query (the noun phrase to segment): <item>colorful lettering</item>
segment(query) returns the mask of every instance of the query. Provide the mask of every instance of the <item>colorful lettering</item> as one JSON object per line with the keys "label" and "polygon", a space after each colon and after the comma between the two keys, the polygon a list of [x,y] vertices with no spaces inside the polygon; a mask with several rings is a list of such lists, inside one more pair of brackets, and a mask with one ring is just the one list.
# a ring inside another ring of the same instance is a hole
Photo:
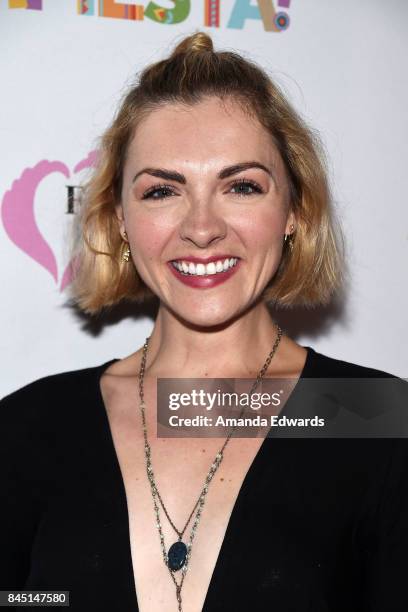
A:
{"label": "colorful lettering", "polygon": [[115,0],[99,0],[99,16],[114,18],[133,20],[143,20],[144,7],[141,5],[128,4],[115,2]]}
{"label": "colorful lettering", "polygon": [[281,31],[286,30],[289,26],[290,22],[289,15],[285,12],[278,12],[280,13],[276,13],[274,22],[275,26],[275,31]]}
{"label": "colorful lettering", "polygon": [[145,10],[145,16],[156,22],[164,24],[173,24],[180,23],[186,20],[190,12],[190,0],[174,0],[174,8],[170,9],[164,8],[158,5],[154,2],[149,2]]}
{"label": "colorful lettering", "polygon": [[220,0],[205,0],[204,15],[204,25],[210,27],[220,27]]}
{"label": "colorful lettering", "polygon": [[258,4],[265,31],[276,31],[275,21],[275,17],[276,13],[272,3],[270,0],[258,0]]}
{"label": "colorful lettering", "polygon": [[[278,32],[288,28],[289,22],[289,18],[287,14],[283,12],[277,13],[272,0],[257,0],[258,7],[250,4],[250,0],[236,0],[227,27],[238,29],[243,29],[247,19],[252,19],[261,20],[265,31],[271,31]],[[280,0],[279,5],[286,6],[290,5],[290,0]]]}
{"label": "colorful lettering", "polygon": [[93,16],[95,12],[94,0],[77,0],[77,13],[80,15]]}
{"label": "colorful lettering", "polygon": [[9,8],[13,9],[16,8],[21,8],[31,10],[42,10],[42,0],[9,0]]}
{"label": "colorful lettering", "polygon": [[[142,21],[146,17],[157,23],[168,25],[178,24],[186,20],[190,14],[191,6],[191,0],[173,0],[173,8],[169,9],[152,1],[148,2],[146,9],[143,4],[136,4],[129,2],[121,2],[114,0],[76,0],[77,14],[84,16],[96,16],[137,21]],[[288,29],[290,22],[289,15],[283,11],[275,11],[274,0],[256,0],[256,4],[250,4],[255,0],[235,0],[229,21],[226,28],[243,29],[247,19],[262,21],[264,31],[279,32]],[[220,28],[221,0],[203,0],[204,6],[204,26]],[[15,9],[43,10],[43,0],[8,0],[8,8]],[[292,0],[276,0],[278,7],[289,8]]]}

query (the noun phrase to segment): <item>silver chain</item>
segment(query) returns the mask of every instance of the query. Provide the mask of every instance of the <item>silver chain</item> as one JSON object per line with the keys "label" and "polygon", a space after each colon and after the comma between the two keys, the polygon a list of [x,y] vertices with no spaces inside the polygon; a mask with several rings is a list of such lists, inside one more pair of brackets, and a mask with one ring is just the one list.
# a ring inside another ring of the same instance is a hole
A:
{"label": "silver chain", "polygon": [[[177,529],[171,519],[158,490],[155,480],[151,460],[151,449],[148,440],[145,413],[144,390],[143,386],[146,364],[148,344],[151,337],[147,337],[144,345],[139,375],[139,393],[144,439],[144,448],[146,460],[146,466],[147,476],[150,484],[156,518],[156,524],[159,534],[163,560],[170,573],[172,579],[176,587],[176,595],[178,603],[178,611],[182,612],[182,602],[181,591],[188,567],[188,562],[191,556],[192,545],[205,501],[209,486],[223,458],[223,452],[238,425],[236,425],[232,428],[223,445],[216,455],[214,460],[207,475],[202,489],[195,505],[182,531]],[[176,579],[168,564],[168,557],[163,534],[160,518],[160,510],[157,501],[158,499],[168,520],[181,541],[185,531],[196,509],[197,509],[187,545],[187,555],[182,570],[182,577],[180,583],[177,583]],[[253,385],[250,391],[251,396],[267,370],[272,359],[275,354],[280,342],[283,333],[281,328],[276,324],[277,332],[277,336],[272,349],[268,356]],[[243,407],[239,416],[243,414],[245,408]]]}

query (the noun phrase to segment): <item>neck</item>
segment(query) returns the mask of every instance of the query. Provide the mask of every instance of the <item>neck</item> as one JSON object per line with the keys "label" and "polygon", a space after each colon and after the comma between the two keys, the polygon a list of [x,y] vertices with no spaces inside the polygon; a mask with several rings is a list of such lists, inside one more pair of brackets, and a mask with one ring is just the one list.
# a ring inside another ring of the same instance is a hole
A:
{"label": "neck", "polygon": [[262,302],[232,322],[215,328],[196,328],[184,324],[161,304],[149,342],[147,365],[147,373],[152,376],[161,377],[204,377],[253,376],[262,366],[276,339],[277,333],[276,326],[269,313],[266,305]]}

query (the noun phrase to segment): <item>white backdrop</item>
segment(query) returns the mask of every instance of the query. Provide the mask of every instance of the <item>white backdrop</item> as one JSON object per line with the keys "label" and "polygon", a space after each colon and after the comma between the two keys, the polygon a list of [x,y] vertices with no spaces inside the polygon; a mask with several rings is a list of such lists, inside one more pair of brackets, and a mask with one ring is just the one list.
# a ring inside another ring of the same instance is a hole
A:
{"label": "white backdrop", "polygon": [[[148,17],[152,2],[139,0],[138,17],[145,11],[144,19],[131,20],[98,15],[112,11],[113,0],[102,2],[66,0],[0,0],[0,21],[2,86],[0,124],[1,146],[0,200],[3,209],[0,224],[1,285],[1,396],[43,375],[100,364],[114,357],[123,357],[139,348],[153,326],[149,316],[133,316],[128,308],[107,321],[92,323],[67,306],[64,272],[68,262],[66,240],[74,215],[67,213],[67,185],[79,185],[88,154],[95,148],[96,138],[110,121],[120,96],[141,67],[166,55],[181,37],[198,29],[212,33],[216,48],[241,51],[265,67],[284,89],[302,115],[320,132],[328,153],[335,199],[346,234],[351,281],[345,304],[311,314],[298,312],[280,317],[297,341],[329,355],[408,377],[407,284],[408,240],[408,146],[407,111],[408,3],[404,0],[280,0],[243,0],[195,0],[187,17],[179,23],[162,23]],[[268,30],[274,10],[285,12],[291,21],[285,31]],[[206,10],[219,9],[219,27],[207,27],[203,18]],[[182,3],[159,0],[161,9],[179,9]],[[167,19],[171,12],[159,11],[155,19]],[[78,10],[93,10],[95,14],[81,15]]]}

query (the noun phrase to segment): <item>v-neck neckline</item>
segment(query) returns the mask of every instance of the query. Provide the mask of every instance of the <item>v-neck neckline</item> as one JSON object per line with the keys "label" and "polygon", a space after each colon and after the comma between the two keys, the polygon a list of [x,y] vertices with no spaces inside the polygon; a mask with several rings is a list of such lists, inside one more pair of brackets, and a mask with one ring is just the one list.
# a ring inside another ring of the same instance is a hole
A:
{"label": "v-neck neckline", "polygon": [[[114,358],[94,368],[98,409],[100,409],[103,422],[103,430],[106,442],[113,460],[112,465],[114,475],[120,486],[120,496],[118,500],[127,524],[125,529],[127,549],[126,553],[128,574],[127,580],[135,605],[135,612],[140,612],[135,581],[131,550],[129,516],[127,496],[122,472],[114,443],[112,432],[100,384],[102,375],[110,365],[118,361],[118,358]],[[226,551],[231,544],[239,511],[243,503],[257,470],[258,465],[262,463],[263,458],[272,439],[269,436],[271,428],[261,444],[244,477],[237,495],[229,518],[224,536],[209,584],[203,605],[202,612],[209,612],[208,606],[213,598],[212,593],[216,584],[219,580],[226,555]],[[309,375],[313,358],[316,352],[312,347],[305,346],[307,353],[304,365],[290,396],[279,416],[284,416],[289,410],[299,389],[299,382]]]}

